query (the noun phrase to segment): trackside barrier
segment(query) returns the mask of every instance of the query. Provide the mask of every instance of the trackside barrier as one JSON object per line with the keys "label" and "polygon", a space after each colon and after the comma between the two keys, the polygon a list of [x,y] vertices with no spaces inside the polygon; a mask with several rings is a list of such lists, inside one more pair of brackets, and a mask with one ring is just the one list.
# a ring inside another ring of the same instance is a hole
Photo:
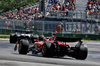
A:
{"label": "trackside barrier", "polygon": [[[56,36],[61,37],[74,38],[81,38],[91,40],[100,40],[100,35],[92,34],[72,34],[60,33],[56,33]],[[48,32],[34,32],[34,34],[40,34],[45,36],[46,37],[51,37],[52,35],[52,33]]]}
{"label": "trackside barrier", "polygon": [[4,34],[9,35],[11,33],[15,33],[15,30],[4,29],[0,29],[0,34]]}
{"label": "trackside barrier", "polygon": [[0,34],[2,34],[2,29],[0,29]]}
{"label": "trackside barrier", "polygon": [[[56,33],[56,36],[61,37],[74,38],[80,38],[92,40],[100,40],[100,35],[96,34],[98,35],[94,34],[70,34],[66,33],[68,34],[64,33]],[[52,32],[43,32],[33,31],[33,34],[45,35],[43,36],[47,37],[51,37],[52,36]],[[4,34],[9,35],[11,33],[15,33],[15,30],[1,29],[0,30],[0,34]],[[0,38],[10,38],[5,36],[4,36],[0,36]]]}

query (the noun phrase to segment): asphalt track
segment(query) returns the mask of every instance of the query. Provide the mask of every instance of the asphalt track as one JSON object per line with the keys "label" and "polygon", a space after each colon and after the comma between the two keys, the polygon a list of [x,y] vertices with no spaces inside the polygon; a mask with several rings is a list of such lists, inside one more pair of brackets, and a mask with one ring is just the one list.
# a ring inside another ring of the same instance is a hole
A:
{"label": "asphalt track", "polygon": [[[100,66],[100,42],[85,41],[84,42],[85,46],[86,44],[88,48],[88,56],[86,60],[77,60],[73,58],[67,56],[60,58],[56,58],[56,57],[54,58],[49,58],[40,56],[42,55],[38,55],[36,56],[31,54],[31,52],[26,55],[22,55],[18,54],[18,52],[13,50],[15,44],[11,44],[10,45],[9,40],[0,40],[0,66]],[[68,43],[73,46],[73,45],[77,43]]]}

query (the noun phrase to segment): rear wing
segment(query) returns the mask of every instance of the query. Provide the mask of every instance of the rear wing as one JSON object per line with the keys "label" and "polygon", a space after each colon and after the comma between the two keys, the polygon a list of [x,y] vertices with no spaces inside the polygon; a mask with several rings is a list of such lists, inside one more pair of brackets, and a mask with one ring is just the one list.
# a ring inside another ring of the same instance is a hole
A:
{"label": "rear wing", "polygon": [[57,42],[58,41],[67,42],[74,42],[81,41],[83,39],[81,38],[70,38],[60,37],[56,37]]}

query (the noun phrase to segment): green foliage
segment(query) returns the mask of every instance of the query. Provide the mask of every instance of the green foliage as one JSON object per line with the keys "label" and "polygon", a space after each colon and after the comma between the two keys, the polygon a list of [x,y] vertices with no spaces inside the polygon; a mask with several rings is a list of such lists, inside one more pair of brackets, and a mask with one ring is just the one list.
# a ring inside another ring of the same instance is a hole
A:
{"label": "green foliage", "polygon": [[31,5],[39,1],[40,0],[0,0],[0,13],[4,12],[15,9],[28,5]]}

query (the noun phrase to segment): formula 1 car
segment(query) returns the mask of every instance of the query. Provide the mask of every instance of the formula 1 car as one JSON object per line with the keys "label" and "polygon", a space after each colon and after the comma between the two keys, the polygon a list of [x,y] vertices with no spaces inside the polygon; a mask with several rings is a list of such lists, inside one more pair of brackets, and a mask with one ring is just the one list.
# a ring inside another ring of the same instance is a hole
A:
{"label": "formula 1 car", "polygon": [[22,39],[27,39],[32,41],[33,43],[34,41],[33,42],[34,38],[33,37],[37,36],[35,34],[35,36],[31,33],[33,32],[29,30],[16,30],[16,33],[11,33],[10,36],[10,43],[16,43],[16,42],[21,40]]}
{"label": "formula 1 car", "polygon": [[[77,59],[85,60],[87,58],[88,50],[86,46],[82,44],[81,38],[71,38],[57,37],[54,39],[50,40],[50,38],[48,39],[44,39],[44,37],[40,37],[36,39],[34,39],[35,42],[34,43],[30,43],[30,41],[26,39],[21,39],[19,43],[19,47],[18,50],[19,54],[26,54],[30,51],[32,51],[32,54],[36,54],[40,52],[42,53],[42,56],[47,57],[54,57],[55,56],[62,57],[66,55]],[[78,44],[75,45],[75,47],[72,47],[68,44],[65,42],[75,42],[78,41]],[[16,49],[17,44],[15,47]]]}

